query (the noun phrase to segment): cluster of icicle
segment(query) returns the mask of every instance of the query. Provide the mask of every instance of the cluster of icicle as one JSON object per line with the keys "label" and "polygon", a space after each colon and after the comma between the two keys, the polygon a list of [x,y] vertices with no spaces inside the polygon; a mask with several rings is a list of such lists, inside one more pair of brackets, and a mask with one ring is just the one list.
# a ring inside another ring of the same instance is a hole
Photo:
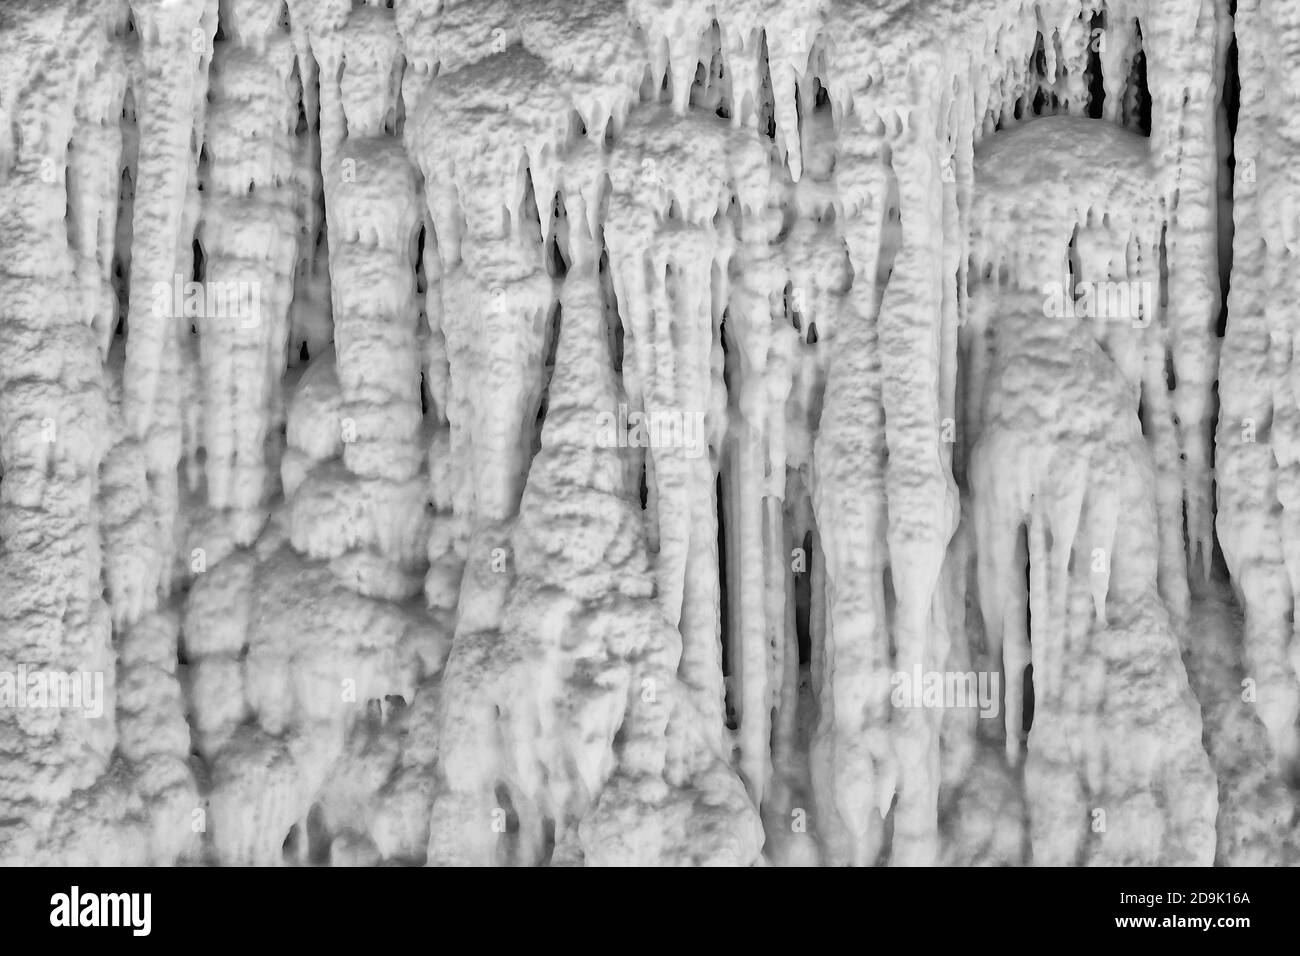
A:
{"label": "cluster of icicle", "polygon": [[[1288,92],[1297,83],[1300,3],[1224,0],[87,0],[0,6],[0,666],[106,672],[110,703],[101,721],[58,710],[0,710],[0,861],[57,863],[800,864],[1277,864],[1293,857],[1300,653],[1292,619],[1300,575],[1300,414],[1289,309],[1299,296],[1300,188],[1286,166],[1300,139]],[[893,706],[891,674],[972,671],[1001,675],[1001,712]],[[1044,315],[1043,288],[1061,281],[1145,283],[1159,291],[1138,323]],[[156,284],[254,282],[259,319],[157,313]],[[599,440],[601,420],[622,410],[704,421],[703,448]]]}

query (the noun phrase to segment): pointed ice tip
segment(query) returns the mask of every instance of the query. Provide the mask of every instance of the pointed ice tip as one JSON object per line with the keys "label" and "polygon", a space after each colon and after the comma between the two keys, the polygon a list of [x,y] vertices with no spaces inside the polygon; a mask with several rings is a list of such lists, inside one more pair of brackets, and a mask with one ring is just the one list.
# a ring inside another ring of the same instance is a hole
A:
{"label": "pointed ice tip", "polygon": [[678,115],[685,115],[689,107],[691,91],[695,80],[696,67],[698,60],[693,53],[690,57],[674,57],[671,64],[672,91],[673,111]]}
{"label": "pointed ice tip", "polygon": [[1197,552],[1196,556],[1201,567],[1202,583],[1209,584],[1213,570],[1213,563],[1212,542],[1198,535],[1195,547]]}
{"label": "pointed ice tip", "polygon": [[539,176],[534,170],[534,200],[537,206],[542,234],[544,238],[551,236],[555,214],[555,200],[558,189],[558,179],[548,174]]}
{"label": "pointed ice tip", "polygon": [[1105,600],[1105,595],[1094,596],[1094,607],[1095,623],[1102,628],[1106,627],[1108,623]]}
{"label": "pointed ice tip", "polygon": [[775,114],[774,118],[779,143],[787,152],[787,165],[793,181],[799,181],[802,170],[800,131],[796,101],[796,86],[793,74],[787,71],[779,71],[772,76]]}

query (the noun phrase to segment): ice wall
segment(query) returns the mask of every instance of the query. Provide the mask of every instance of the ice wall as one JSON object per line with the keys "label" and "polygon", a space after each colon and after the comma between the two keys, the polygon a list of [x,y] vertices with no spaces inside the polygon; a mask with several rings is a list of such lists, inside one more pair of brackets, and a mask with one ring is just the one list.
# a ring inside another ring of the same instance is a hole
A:
{"label": "ice wall", "polygon": [[[1289,260],[1300,233],[1288,169],[1297,5],[1259,0],[662,0],[220,0],[22,0],[0,10],[0,666],[106,674],[105,715],[0,707],[0,861],[405,864],[1232,864],[1294,861],[1300,644],[1295,635],[1300,399],[1290,386]],[[983,705],[944,693],[965,679],[992,692]]]}

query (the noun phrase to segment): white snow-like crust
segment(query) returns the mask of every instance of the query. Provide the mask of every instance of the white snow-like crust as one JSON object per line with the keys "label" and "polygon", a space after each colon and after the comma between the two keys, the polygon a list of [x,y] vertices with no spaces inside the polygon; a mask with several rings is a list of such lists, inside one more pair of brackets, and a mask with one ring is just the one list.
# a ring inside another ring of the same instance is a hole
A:
{"label": "white snow-like crust", "polygon": [[[988,865],[1280,864],[1300,860],[1294,784],[1300,769],[1300,404],[1292,314],[1300,293],[1300,122],[1289,95],[1300,79],[1300,3],[1209,0],[939,0],[10,0],[0,6],[0,673],[24,667],[105,674],[105,714],[0,705],[0,864]],[[992,713],[942,699],[900,707],[899,675],[990,676]],[[1089,308],[1084,288],[1131,292],[1132,315]]]}

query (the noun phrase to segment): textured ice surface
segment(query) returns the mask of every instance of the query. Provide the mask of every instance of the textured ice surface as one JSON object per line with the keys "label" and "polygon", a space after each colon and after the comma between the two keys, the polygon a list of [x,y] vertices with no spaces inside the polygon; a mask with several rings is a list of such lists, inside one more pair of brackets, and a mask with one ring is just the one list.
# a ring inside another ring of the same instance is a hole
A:
{"label": "textured ice surface", "polygon": [[[1296,784],[1300,770],[1300,407],[1293,309],[1300,296],[1300,119],[1300,3],[1277,0],[388,0],[6,0],[0,17],[0,863],[953,865],[1278,864],[1297,862]],[[49,691],[50,675],[98,677],[102,715]]]}

